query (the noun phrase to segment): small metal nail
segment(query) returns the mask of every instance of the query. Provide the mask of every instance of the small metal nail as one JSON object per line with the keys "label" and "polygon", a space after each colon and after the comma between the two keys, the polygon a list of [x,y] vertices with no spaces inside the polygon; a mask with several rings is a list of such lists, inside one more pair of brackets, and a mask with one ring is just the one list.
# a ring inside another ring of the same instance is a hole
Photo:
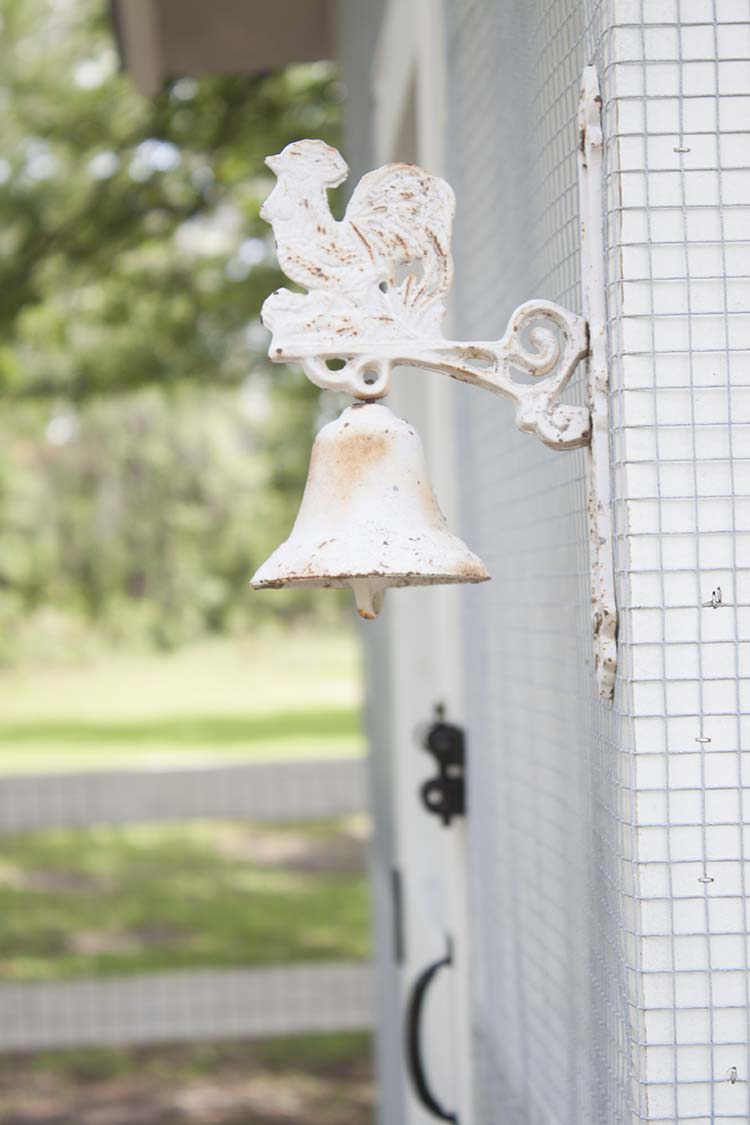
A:
{"label": "small metal nail", "polygon": [[694,741],[699,744],[707,744],[712,741],[710,737],[706,736],[697,736]]}
{"label": "small metal nail", "polygon": [[737,1081],[738,1073],[736,1065],[729,1068],[729,1078],[730,1084],[735,1084]]}
{"label": "small metal nail", "polygon": [[691,151],[691,147],[675,146],[673,151],[677,153],[687,153]]}
{"label": "small metal nail", "polygon": [[716,880],[707,874],[703,874],[703,875],[699,877],[698,881],[704,884],[708,884],[712,883]]}
{"label": "small metal nail", "polygon": [[716,609],[724,605],[722,597],[722,592],[720,587],[718,587],[712,592],[711,597],[708,601],[701,603],[703,607]]}

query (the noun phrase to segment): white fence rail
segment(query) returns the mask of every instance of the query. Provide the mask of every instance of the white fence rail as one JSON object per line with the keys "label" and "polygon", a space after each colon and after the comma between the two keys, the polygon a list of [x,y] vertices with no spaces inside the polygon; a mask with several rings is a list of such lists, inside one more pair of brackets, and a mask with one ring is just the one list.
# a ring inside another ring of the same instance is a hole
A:
{"label": "white fence rail", "polygon": [[120,1045],[219,1039],[265,1037],[294,1034],[367,1029],[372,1025],[371,970],[368,962],[337,962],[228,970],[190,970],[153,973],[136,976],[0,986],[0,1050],[6,1051],[114,1044]]}
{"label": "white fence rail", "polygon": [[[207,1039],[244,1038],[365,1029],[373,1024],[369,962],[325,962],[256,968],[179,970],[120,977],[0,985],[0,1052],[105,1044],[139,1044]],[[362,811],[365,807],[365,762],[361,759],[330,759],[184,769],[114,771],[68,774],[9,776],[0,779],[0,836],[56,828],[207,818],[238,818],[269,822],[323,819]]]}
{"label": "white fence rail", "polygon": [[364,761],[359,758],[306,761],[270,762],[190,768],[7,776],[0,779],[0,835],[58,827],[83,827],[94,824],[117,824],[197,818],[243,818],[266,821],[322,819],[361,811],[365,806]]}

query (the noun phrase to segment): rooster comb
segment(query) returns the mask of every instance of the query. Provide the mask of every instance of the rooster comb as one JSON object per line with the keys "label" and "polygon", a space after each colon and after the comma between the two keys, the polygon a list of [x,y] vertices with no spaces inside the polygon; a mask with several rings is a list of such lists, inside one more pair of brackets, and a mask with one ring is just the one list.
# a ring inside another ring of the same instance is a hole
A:
{"label": "rooster comb", "polygon": [[303,170],[322,179],[328,188],[337,186],[347,178],[349,170],[347,164],[337,150],[320,140],[303,140],[290,143],[278,154],[267,157],[265,163],[277,176],[288,171],[297,175]]}

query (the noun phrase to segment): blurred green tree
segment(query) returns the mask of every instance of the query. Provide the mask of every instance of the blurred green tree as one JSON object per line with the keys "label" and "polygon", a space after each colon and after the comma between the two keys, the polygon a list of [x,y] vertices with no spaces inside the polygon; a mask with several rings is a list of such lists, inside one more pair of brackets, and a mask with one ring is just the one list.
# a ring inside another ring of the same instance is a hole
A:
{"label": "blurred green tree", "polygon": [[280,282],[269,228],[258,216],[272,179],[262,163],[265,155],[306,134],[335,139],[340,94],[334,69],[330,65],[296,66],[270,74],[177,79],[152,101],[141,97],[118,68],[105,5],[96,0],[2,0],[0,48],[2,147],[0,157],[0,389],[15,395],[63,395],[77,399],[91,393],[182,381],[239,382],[265,349],[266,334],[250,331],[264,296]]}
{"label": "blurred green tree", "polygon": [[272,181],[262,157],[305,135],[337,141],[340,95],[335,69],[327,64],[296,66],[268,74],[177,78],[154,100],[142,98],[119,71],[106,6],[99,0],[0,0],[0,122],[0,401],[0,659],[14,659],[20,625],[47,609],[106,627],[110,635],[141,633],[158,644],[173,645],[205,630],[225,630],[260,613],[295,613],[310,603],[300,594],[266,601],[249,597],[245,584],[253,568],[288,530],[304,478],[319,396],[300,374],[267,364],[267,334],[257,319],[263,297],[281,283],[270,230],[258,214]]}

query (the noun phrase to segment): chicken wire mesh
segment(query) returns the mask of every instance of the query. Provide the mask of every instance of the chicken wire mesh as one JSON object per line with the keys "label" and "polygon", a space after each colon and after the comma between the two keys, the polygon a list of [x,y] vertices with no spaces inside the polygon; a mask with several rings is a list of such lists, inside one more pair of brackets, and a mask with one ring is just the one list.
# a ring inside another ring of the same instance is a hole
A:
{"label": "chicken wire mesh", "polygon": [[543,296],[580,311],[576,112],[581,68],[594,61],[602,88],[605,143],[604,221],[611,367],[611,413],[617,593],[620,616],[618,685],[613,707],[598,702],[592,675],[584,455],[550,453],[516,432],[502,405],[467,391],[459,395],[466,536],[494,573],[491,589],[466,592],[468,694],[471,719],[470,830],[477,1120],[539,1122],[748,1121],[747,867],[750,761],[747,751],[747,647],[750,508],[748,458],[750,309],[750,154],[746,130],[750,100],[750,6],[747,0],[563,0],[506,5],[490,0],[449,4],[450,177],[458,190],[456,329],[471,339],[499,334],[510,311],[526,297]]}

